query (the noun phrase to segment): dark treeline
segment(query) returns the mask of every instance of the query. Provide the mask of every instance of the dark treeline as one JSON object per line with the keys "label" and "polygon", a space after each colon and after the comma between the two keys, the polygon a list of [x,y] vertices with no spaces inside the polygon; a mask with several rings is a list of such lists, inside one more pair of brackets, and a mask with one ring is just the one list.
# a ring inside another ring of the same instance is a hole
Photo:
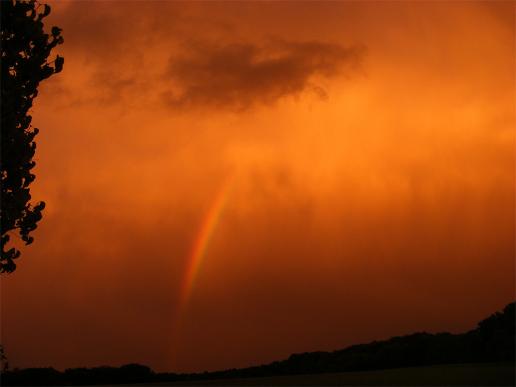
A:
{"label": "dark treeline", "polygon": [[61,372],[51,368],[36,368],[7,371],[2,372],[1,385],[83,385],[152,382],[229,378],[240,378],[315,373],[376,370],[380,369],[460,363],[515,362],[515,302],[505,306],[503,312],[498,312],[481,321],[475,329],[462,334],[438,333],[439,334],[418,333],[365,344],[351,346],[345,349],[331,352],[313,352],[291,355],[288,359],[264,365],[238,369],[190,374],[162,373],[155,373],[148,367],[136,364],[131,364],[120,367],[74,368]]}

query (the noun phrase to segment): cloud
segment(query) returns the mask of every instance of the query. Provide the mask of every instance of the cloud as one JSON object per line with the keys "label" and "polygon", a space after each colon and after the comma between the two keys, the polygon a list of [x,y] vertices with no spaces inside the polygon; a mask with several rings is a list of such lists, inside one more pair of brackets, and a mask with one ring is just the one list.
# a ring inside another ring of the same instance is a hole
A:
{"label": "cloud", "polygon": [[311,90],[323,98],[327,93],[313,78],[330,78],[358,65],[365,49],[357,46],[347,47],[314,41],[298,42],[272,41],[268,45],[244,44],[211,45],[205,44],[194,44],[187,55],[178,58],[172,55],[166,74],[166,79],[171,82],[171,88],[164,93],[165,100],[173,107],[206,106],[219,108],[223,107],[241,110],[256,104],[271,104],[286,96],[295,96],[306,90]]}
{"label": "cloud", "polygon": [[[272,39],[264,38],[263,34],[247,33],[238,28],[239,23],[227,18],[227,13],[216,16],[210,11],[208,18],[205,9],[181,3],[166,3],[159,7],[151,4],[124,7],[124,18],[117,17],[120,11],[120,3],[101,3],[92,14],[87,3],[61,0],[53,9],[50,22],[63,28],[66,42],[60,49],[66,60],[66,69],[63,73],[59,103],[73,106],[95,104],[99,106],[129,104],[147,109],[161,108],[164,101],[166,108],[212,107],[242,110],[256,104],[271,104],[283,97],[298,95],[306,90],[322,98],[327,97],[327,89],[322,82],[356,66],[362,57],[363,47],[332,44],[324,37],[291,36],[286,39],[275,37],[283,35],[277,31],[271,31]],[[83,68],[79,75],[70,73],[70,68]],[[195,25],[204,25],[200,31]]]}

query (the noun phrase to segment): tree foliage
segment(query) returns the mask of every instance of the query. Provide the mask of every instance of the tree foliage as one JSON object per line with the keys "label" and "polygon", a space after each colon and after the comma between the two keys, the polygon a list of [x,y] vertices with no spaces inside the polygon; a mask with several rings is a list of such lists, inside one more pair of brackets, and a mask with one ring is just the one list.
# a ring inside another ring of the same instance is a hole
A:
{"label": "tree foliage", "polygon": [[15,247],[8,247],[10,239],[15,234],[27,245],[33,242],[33,238],[30,234],[37,227],[37,223],[42,217],[44,202],[31,203],[30,185],[36,177],[31,171],[35,165],[33,158],[36,150],[34,139],[39,130],[31,125],[32,118],[30,112],[41,81],[62,70],[64,59],[58,55],[49,63],[49,58],[52,49],[63,42],[60,28],[52,27],[50,34],[45,33],[43,19],[50,14],[50,6],[31,0],[1,0],[0,4],[1,20],[1,151],[0,156],[1,178],[1,203],[0,214],[1,240],[0,273],[15,271],[16,265],[14,260],[20,256],[20,251]]}
{"label": "tree foliage", "polygon": [[8,370],[9,368],[7,357],[6,357],[3,345],[0,345],[0,372],[4,372]]}

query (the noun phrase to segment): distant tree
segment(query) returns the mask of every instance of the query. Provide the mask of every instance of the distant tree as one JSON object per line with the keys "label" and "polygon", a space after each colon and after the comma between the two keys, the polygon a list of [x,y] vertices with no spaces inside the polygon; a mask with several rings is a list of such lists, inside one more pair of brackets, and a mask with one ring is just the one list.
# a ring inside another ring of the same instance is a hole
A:
{"label": "distant tree", "polygon": [[1,140],[0,158],[1,178],[0,217],[1,239],[0,273],[11,273],[17,268],[14,260],[20,256],[20,251],[14,247],[7,247],[12,235],[19,236],[26,245],[32,243],[33,237],[29,235],[37,226],[37,222],[41,219],[44,202],[31,203],[30,185],[36,177],[31,172],[35,165],[34,157],[36,146],[34,139],[39,130],[31,125],[30,110],[38,93],[38,86],[41,81],[62,70],[64,59],[58,55],[52,62],[47,61],[52,49],[63,42],[60,28],[52,26],[50,35],[44,32],[43,19],[50,14],[50,7],[33,0],[0,0],[1,26]]}
{"label": "distant tree", "polygon": [[6,357],[3,345],[0,345],[0,373],[2,373],[8,370],[9,368],[7,357]]}

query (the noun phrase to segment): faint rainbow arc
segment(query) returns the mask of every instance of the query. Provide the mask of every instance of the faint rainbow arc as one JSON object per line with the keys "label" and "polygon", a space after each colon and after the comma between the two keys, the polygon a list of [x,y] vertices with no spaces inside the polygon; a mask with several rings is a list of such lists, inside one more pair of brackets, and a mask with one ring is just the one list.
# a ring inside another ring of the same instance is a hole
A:
{"label": "faint rainbow arc", "polygon": [[198,274],[211,240],[218,225],[227,203],[233,186],[233,178],[231,175],[223,184],[215,199],[204,217],[192,247],[187,264],[181,288],[180,299],[180,310],[188,303]]}

